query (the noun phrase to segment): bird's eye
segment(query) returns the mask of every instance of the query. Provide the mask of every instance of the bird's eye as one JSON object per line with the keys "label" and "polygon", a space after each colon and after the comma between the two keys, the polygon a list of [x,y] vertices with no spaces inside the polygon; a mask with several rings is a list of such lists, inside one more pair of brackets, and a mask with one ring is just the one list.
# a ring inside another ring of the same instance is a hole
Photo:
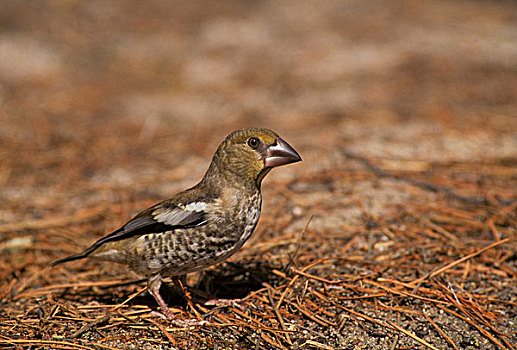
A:
{"label": "bird's eye", "polygon": [[259,139],[255,137],[252,137],[248,139],[247,143],[251,148],[256,149],[259,145]]}

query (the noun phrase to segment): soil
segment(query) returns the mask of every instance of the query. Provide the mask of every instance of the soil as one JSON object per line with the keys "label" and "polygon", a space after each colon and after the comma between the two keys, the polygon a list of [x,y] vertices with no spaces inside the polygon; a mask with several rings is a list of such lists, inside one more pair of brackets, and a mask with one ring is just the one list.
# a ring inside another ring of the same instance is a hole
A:
{"label": "soil", "polygon": [[[517,349],[517,2],[509,1],[438,0],[434,1],[143,1],[19,1],[0,1],[0,293],[0,349],[130,349]],[[250,241],[226,262],[188,276],[192,307],[170,286],[161,290],[178,319],[203,319],[204,325],[183,327],[157,316],[154,300],[145,290],[145,282],[122,266],[86,260],[51,268],[49,262],[80,251],[142,210],[198,182],[218,145],[229,132],[244,127],[266,127],[274,130],[300,152],[303,162],[275,169],[263,182],[264,203],[260,222]],[[211,298],[232,299],[215,306],[205,304]]]}

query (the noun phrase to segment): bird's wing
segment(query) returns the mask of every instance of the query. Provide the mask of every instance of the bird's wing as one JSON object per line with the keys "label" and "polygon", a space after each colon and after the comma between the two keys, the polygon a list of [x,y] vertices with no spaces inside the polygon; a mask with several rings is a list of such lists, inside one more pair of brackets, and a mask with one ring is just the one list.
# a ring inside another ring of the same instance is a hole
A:
{"label": "bird's wing", "polygon": [[215,201],[216,196],[206,195],[202,195],[193,200],[186,200],[174,202],[169,200],[159,203],[154,206],[147,209],[137,215],[122,227],[106,236],[100,239],[91,246],[81,253],[53,262],[52,265],[56,265],[65,262],[85,258],[104,244],[109,242],[123,240],[131,237],[154,233],[159,233],[181,228],[189,228],[204,225],[206,222],[206,211],[208,206]]}
{"label": "bird's wing", "polygon": [[136,216],[119,229],[102,238],[93,245],[97,247],[107,242],[120,240],[135,236],[168,231],[180,228],[186,228],[200,226],[206,223],[206,212],[207,206],[214,198],[207,196],[203,196],[195,200],[189,200],[176,204],[169,202],[162,202],[142,212]]}

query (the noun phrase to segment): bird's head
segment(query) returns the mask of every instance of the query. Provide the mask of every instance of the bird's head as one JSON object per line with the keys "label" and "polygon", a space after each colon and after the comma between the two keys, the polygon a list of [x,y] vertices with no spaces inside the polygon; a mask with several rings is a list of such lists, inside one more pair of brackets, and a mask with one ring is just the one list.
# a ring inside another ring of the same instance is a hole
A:
{"label": "bird's head", "polygon": [[[282,139],[274,132],[268,129],[258,128],[249,128],[235,131],[228,135],[216,151],[207,175],[211,172],[216,171],[223,176],[255,184],[260,187],[260,183],[264,177],[272,168],[283,165],[296,162],[301,161],[299,154],[286,142]],[[212,170],[213,166],[217,168]]]}

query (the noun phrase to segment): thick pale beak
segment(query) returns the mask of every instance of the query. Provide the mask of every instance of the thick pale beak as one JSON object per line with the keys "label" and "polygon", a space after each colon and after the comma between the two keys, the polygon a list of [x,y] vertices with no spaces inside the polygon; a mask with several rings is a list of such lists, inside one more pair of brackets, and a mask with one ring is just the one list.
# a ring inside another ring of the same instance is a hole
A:
{"label": "thick pale beak", "polygon": [[277,138],[274,144],[268,146],[266,153],[266,157],[264,163],[266,168],[271,168],[300,161],[301,161],[300,155],[286,142],[280,138]]}

